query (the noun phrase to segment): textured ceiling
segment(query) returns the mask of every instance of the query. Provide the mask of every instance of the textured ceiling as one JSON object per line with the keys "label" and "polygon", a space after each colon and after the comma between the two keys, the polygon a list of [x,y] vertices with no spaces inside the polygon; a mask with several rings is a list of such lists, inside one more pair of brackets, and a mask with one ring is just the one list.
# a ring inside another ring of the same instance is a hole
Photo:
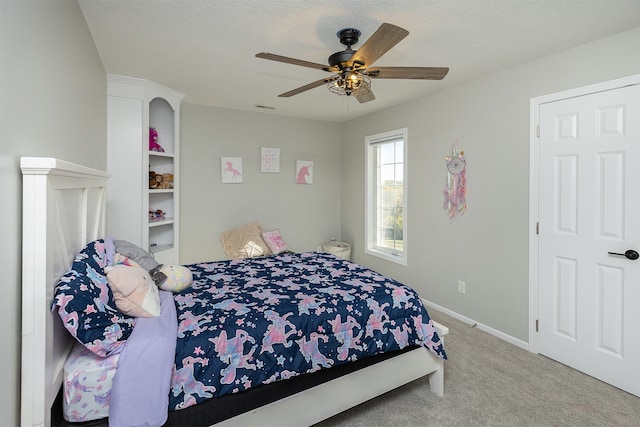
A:
{"label": "textured ceiling", "polygon": [[[236,109],[339,122],[367,114],[480,76],[485,75],[640,25],[640,0],[331,0],[78,0],[105,68],[107,72],[148,79],[186,94],[185,102]],[[449,75],[441,81],[393,80],[374,80],[372,86],[377,100],[361,105],[351,97],[334,95],[322,86],[290,98],[278,98],[277,95],[328,76],[323,71],[255,58],[255,54],[263,51],[324,64],[331,53],[344,49],[335,35],[339,29],[352,26],[362,31],[361,45],[385,21],[407,29],[410,34],[374,64],[378,66],[450,66]],[[259,109],[256,105],[271,106],[273,110]]]}

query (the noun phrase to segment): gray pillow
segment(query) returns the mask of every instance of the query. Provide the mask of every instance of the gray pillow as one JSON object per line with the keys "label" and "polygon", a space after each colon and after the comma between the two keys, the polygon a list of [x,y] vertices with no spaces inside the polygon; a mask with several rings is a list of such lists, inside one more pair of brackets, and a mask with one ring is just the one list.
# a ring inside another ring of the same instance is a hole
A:
{"label": "gray pillow", "polygon": [[125,240],[114,240],[115,251],[118,253],[131,259],[137,263],[143,268],[150,271],[157,267],[159,264],[154,258],[152,254],[145,250]]}

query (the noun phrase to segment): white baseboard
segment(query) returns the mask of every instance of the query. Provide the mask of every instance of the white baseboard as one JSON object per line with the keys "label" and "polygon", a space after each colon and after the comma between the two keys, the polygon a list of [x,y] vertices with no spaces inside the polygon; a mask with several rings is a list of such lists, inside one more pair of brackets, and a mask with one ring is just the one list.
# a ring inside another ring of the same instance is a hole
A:
{"label": "white baseboard", "polygon": [[460,314],[423,298],[421,298],[425,306],[441,312],[450,316],[466,324],[473,325],[479,329],[516,346],[528,351],[530,351],[528,343],[524,341],[511,336]]}

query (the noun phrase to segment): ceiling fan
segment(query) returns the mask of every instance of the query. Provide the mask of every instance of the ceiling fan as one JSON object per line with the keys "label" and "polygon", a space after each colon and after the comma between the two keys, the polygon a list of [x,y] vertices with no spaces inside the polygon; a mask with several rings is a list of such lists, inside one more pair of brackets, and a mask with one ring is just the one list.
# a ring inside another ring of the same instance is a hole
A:
{"label": "ceiling fan", "polygon": [[361,103],[372,101],[375,97],[371,89],[371,79],[403,79],[442,80],[447,74],[450,68],[442,67],[372,67],[373,63],[386,53],[409,34],[407,30],[388,23],[383,23],[369,39],[357,50],[353,51],[352,46],[357,43],[361,32],[354,28],[346,28],[338,31],[337,35],[341,43],[348,47],[344,50],[334,53],[328,59],[328,65],[306,61],[265,52],[256,54],[255,57],[317,69],[334,74],[332,75],[290,91],[277,95],[281,97],[290,97],[320,86],[327,83],[329,90],[339,95],[354,96]]}

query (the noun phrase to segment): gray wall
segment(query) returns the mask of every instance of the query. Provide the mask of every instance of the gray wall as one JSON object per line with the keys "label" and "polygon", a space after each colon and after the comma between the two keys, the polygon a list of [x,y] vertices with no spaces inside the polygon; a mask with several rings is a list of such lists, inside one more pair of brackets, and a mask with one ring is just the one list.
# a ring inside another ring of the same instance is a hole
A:
{"label": "gray wall", "polygon": [[[257,220],[265,230],[278,228],[290,249],[297,251],[315,250],[320,243],[333,237],[340,238],[341,192],[341,155],[340,126],[334,123],[282,117],[275,115],[209,107],[192,104],[183,104],[181,118],[180,263],[187,263],[226,258],[219,236],[221,232]],[[243,184],[220,184],[220,156],[229,157],[243,157]],[[280,173],[260,173],[261,147],[280,148]],[[295,160],[313,160],[313,185],[295,185]]]}
{"label": "gray wall", "polygon": [[0,192],[2,199],[0,210],[0,259],[3,281],[0,311],[1,338],[0,365],[3,371],[0,392],[0,426],[19,426],[21,319],[21,174],[19,168],[19,157],[24,156],[54,157],[104,170],[106,166],[106,76],[100,59],[79,7],[76,1],[2,1],[0,5]]}
{"label": "gray wall", "polygon": [[[530,98],[581,86],[640,73],[640,28],[625,32],[451,88],[442,92],[348,122],[343,128],[342,236],[353,243],[354,260],[394,277],[414,287],[426,299],[518,339],[528,342],[528,262],[529,106]],[[364,198],[365,136],[401,127],[408,127],[409,172],[408,186],[408,266],[404,267],[364,254]],[[443,206],[443,191],[446,175],[444,157],[457,140],[467,160],[468,211],[450,224]],[[466,281],[466,295],[457,293],[457,280]]]}

